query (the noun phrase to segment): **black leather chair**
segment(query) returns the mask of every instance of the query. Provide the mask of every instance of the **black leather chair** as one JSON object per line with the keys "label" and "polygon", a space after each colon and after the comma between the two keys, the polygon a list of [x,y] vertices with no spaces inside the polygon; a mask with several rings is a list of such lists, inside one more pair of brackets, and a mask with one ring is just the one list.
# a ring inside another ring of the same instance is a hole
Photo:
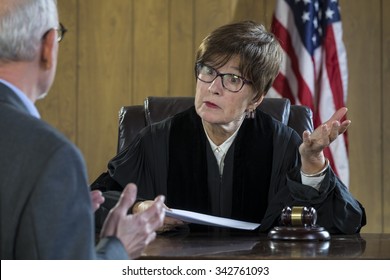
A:
{"label": "black leather chair", "polygon": [[[162,120],[186,109],[194,104],[194,97],[153,97],[147,97],[144,101],[144,105],[125,106],[120,109],[119,116],[118,147],[118,152],[122,151],[125,147],[131,143],[137,133],[144,127]],[[304,130],[313,130],[312,114],[311,110],[307,107],[299,105],[292,105],[288,99],[282,98],[265,98],[257,109],[267,113],[279,121],[291,127],[297,131],[300,136]]]}
{"label": "black leather chair", "polygon": [[[184,110],[188,108],[194,104],[194,97],[152,97],[145,98],[143,105],[124,106],[120,109],[119,114],[118,142],[117,151],[118,153],[127,147],[141,129],[147,126],[160,121]],[[313,131],[312,113],[308,107],[298,105],[292,105],[288,99],[282,98],[265,98],[257,109],[267,113],[279,121],[291,127],[297,131],[300,136],[304,130]],[[95,221],[97,233],[99,232],[110,209],[114,207],[120,195],[120,191],[113,190],[105,191],[107,184],[107,174],[103,174],[91,184],[91,189],[98,189],[102,190],[105,197],[105,202],[95,213]]]}

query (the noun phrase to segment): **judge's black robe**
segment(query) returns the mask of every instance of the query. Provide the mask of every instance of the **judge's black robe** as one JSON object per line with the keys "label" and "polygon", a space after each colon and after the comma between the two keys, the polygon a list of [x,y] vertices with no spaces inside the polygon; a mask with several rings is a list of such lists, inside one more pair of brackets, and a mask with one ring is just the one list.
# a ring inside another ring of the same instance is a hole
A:
{"label": "judge's black robe", "polygon": [[112,159],[108,165],[109,176],[123,188],[128,182],[137,183],[139,198],[152,199],[157,195],[162,194],[166,195],[166,206],[253,222],[260,223],[259,231],[267,231],[278,223],[282,209],[286,206],[313,206],[317,211],[317,224],[323,226],[331,233],[341,233],[350,234],[358,232],[366,222],[365,212],[362,206],[351,194],[330,168],[321,184],[319,191],[301,183],[300,172],[300,158],[298,150],[301,139],[295,131],[264,113],[257,111],[255,119],[245,119],[239,130],[235,139],[226,156],[223,177],[219,175],[217,164],[206,136],[200,118],[193,107],[163,121],[146,127],[127,148]]}

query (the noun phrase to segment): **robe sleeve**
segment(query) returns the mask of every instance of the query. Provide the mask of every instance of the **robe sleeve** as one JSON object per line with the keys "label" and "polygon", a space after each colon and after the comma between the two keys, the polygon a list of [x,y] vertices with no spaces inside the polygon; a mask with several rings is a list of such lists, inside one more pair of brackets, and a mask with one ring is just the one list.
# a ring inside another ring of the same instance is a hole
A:
{"label": "robe sleeve", "polygon": [[315,208],[317,212],[317,224],[324,227],[331,233],[336,233],[351,234],[359,232],[362,226],[366,225],[366,215],[363,206],[352,195],[346,187],[337,177],[330,167],[318,191],[312,187],[301,183],[300,168],[300,157],[298,149],[301,142],[301,139],[297,133],[288,129],[286,131],[282,126],[277,126],[274,134],[275,138],[274,143],[274,159],[270,190],[268,199],[269,205],[259,230],[268,231],[271,227],[279,224],[281,211],[286,206],[311,206]]}
{"label": "robe sleeve", "polygon": [[154,124],[143,129],[134,140],[127,148],[112,159],[108,164],[109,175],[124,188],[127,183],[135,183],[138,188],[138,197],[142,199],[153,199],[158,195],[162,194],[166,195],[167,170],[168,164],[169,134],[171,121],[169,120]]}
{"label": "robe sleeve", "polygon": [[330,167],[324,179],[321,183],[319,191],[316,190],[309,186],[303,185],[299,182],[300,174],[299,168],[294,168],[288,175],[288,186],[295,204],[305,206],[311,206],[315,208],[317,212],[317,224],[326,228],[331,233],[335,233],[352,234],[360,232],[360,230],[366,223],[366,217],[365,210],[361,203],[354,198],[347,188],[335,174]]}

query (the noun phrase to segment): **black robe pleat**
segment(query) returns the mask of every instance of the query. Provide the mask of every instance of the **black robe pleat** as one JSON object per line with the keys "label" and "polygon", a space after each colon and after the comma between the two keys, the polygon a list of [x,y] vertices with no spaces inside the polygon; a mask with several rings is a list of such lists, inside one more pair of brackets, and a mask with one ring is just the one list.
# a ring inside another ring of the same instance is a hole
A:
{"label": "black robe pleat", "polygon": [[[232,182],[231,218],[260,223],[267,208],[267,202],[272,166],[273,139],[270,127],[271,120],[269,116],[264,114],[257,114],[257,118],[244,121],[231,148],[234,149],[233,162],[233,176],[226,176]],[[206,149],[209,144],[200,119],[193,108],[190,113],[184,113],[178,116],[172,121],[169,145],[169,160],[167,192],[168,202],[172,207],[186,209],[203,213],[212,213],[212,204],[217,202],[211,200],[210,194],[209,177],[212,162],[207,159]],[[231,185],[228,181],[222,185],[222,191],[224,185]],[[213,176],[220,177],[214,171]],[[217,183],[221,180],[211,180]]]}

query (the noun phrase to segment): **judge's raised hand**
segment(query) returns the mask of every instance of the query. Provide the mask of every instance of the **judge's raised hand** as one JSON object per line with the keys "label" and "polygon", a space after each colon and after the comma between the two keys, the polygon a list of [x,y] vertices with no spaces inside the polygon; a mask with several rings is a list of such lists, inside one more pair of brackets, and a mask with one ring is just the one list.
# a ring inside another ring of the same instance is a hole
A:
{"label": "judge's raised hand", "polygon": [[351,122],[350,120],[341,121],[346,114],[348,109],[346,107],[342,107],[333,114],[330,119],[318,127],[311,133],[309,131],[305,131],[302,136],[303,141],[299,148],[302,164],[301,170],[307,174],[311,174],[315,173],[324,168],[325,163],[326,165],[325,158],[323,152],[324,148],[328,146],[340,135],[346,131],[349,126]]}
{"label": "judge's raised hand", "polygon": [[103,225],[100,236],[102,237],[115,236],[122,242],[128,254],[130,259],[138,258],[146,246],[156,238],[156,230],[162,226],[165,215],[164,202],[164,196],[157,196],[150,207],[144,211],[136,214],[128,214],[130,207],[134,204],[136,197],[137,189],[135,184],[129,183],[123,191],[119,200],[115,207],[111,209]]}

